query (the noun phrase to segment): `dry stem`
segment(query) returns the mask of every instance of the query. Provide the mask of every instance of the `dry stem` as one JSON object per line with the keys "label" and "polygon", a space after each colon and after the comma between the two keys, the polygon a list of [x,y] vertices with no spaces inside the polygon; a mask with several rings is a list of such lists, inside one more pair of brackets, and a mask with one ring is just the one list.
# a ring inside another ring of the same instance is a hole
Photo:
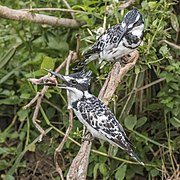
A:
{"label": "dry stem", "polygon": [[[64,145],[67,140],[73,126],[73,113],[72,109],[69,109],[69,124],[65,134],[63,138],[63,139],[59,145],[56,149],[54,153],[54,158],[56,169],[56,170],[59,174],[62,180],[64,180],[64,179],[63,175],[62,170],[58,163],[58,155],[61,151]],[[72,51],[71,50],[67,59],[66,68],[66,73],[64,74],[68,75],[69,73],[69,66],[71,62],[72,61],[74,56],[74,52]],[[67,98],[69,98],[68,91],[67,92]]]}
{"label": "dry stem", "polygon": [[[38,118],[39,110],[41,105],[42,99],[47,91],[49,87],[48,86],[44,86],[42,90],[40,91],[42,92],[37,92],[36,96],[25,106],[24,107],[25,109],[29,107],[36,102],[35,111],[34,110],[32,121],[36,128],[40,133],[41,134],[39,140],[40,141],[42,141],[42,137],[45,135],[45,131],[43,129],[38,123],[37,116]],[[70,51],[68,56],[69,57],[65,59],[62,63],[55,71],[55,72],[59,72],[65,65],[69,59],[73,60],[76,59],[77,56],[75,52],[71,51]],[[42,77],[39,79],[43,80],[44,78]]]}

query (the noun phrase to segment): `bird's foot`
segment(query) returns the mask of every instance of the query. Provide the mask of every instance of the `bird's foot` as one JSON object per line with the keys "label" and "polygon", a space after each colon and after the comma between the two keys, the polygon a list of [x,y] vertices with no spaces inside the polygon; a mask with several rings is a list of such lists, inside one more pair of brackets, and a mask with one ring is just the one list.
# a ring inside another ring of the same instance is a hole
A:
{"label": "bird's foot", "polygon": [[82,142],[87,141],[91,142],[95,139],[94,138],[91,134],[91,133],[87,131],[82,139]]}

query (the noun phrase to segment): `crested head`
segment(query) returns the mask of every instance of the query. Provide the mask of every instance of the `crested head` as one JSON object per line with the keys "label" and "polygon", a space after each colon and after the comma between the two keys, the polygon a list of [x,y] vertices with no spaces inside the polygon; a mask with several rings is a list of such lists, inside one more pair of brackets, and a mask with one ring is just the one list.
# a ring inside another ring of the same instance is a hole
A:
{"label": "crested head", "polygon": [[69,79],[74,79],[75,80],[80,84],[87,84],[89,87],[90,84],[92,71],[86,71],[88,72],[82,71],[72,74],[68,75],[67,78],[69,77]]}
{"label": "crested head", "polygon": [[122,26],[126,26],[128,28],[133,28],[135,24],[137,27],[137,25],[139,26],[144,23],[143,20],[142,16],[139,12],[137,8],[136,7],[134,8],[125,15],[123,20],[122,22]]}
{"label": "crested head", "polygon": [[82,91],[88,91],[90,85],[91,77],[92,72],[91,71],[85,72],[86,71],[83,71],[79,72],[72,74],[64,76],[64,80],[63,80],[66,85],[67,89],[72,91],[76,89]]}
{"label": "crested head", "polygon": [[83,71],[76,73],[68,75],[65,76],[57,73],[50,70],[48,70],[44,69],[53,75],[59,78],[63,81],[63,84],[58,84],[58,87],[69,90],[69,91],[73,91],[75,92],[80,91],[85,92],[83,91],[88,91],[90,85],[91,77],[92,72],[90,71],[87,72]]}

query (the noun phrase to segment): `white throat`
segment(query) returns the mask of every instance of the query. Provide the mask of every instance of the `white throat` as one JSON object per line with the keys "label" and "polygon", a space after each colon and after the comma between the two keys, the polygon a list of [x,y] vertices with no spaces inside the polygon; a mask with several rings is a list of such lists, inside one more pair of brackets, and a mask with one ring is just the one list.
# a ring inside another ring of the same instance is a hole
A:
{"label": "white throat", "polygon": [[68,102],[68,109],[72,108],[72,104],[75,102],[80,100],[80,98],[81,100],[83,96],[83,92],[77,89],[73,88],[74,89],[69,89],[67,90]]}

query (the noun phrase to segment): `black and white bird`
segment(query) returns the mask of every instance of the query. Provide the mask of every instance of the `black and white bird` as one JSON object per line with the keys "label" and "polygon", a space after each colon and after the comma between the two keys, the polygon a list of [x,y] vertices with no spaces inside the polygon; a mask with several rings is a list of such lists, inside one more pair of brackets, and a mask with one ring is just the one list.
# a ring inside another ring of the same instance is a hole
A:
{"label": "black and white bird", "polygon": [[[50,70],[46,70],[50,73],[56,77],[60,78],[64,84],[57,84],[58,87],[68,90],[69,94],[69,98],[68,98],[70,106],[73,110],[80,122],[84,124],[89,132],[91,133],[93,137],[108,141],[110,143],[117,146],[126,151],[137,161],[144,166],[144,163],[140,159],[133,151],[130,145],[131,144],[124,131],[123,128],[109,108],[95,96],[89,93],[88,89],[89,89],[91,78],[91,71],[85,72],[83,71],[69,75],[65,76],[54,72]],[[55,84],[47,84],[49,83],[43,85],[56,86]]]}
{"label": "black and white bird", "polygon": [[133,8],[132,10],[127,13],[124,17],[122,22],[111,27],[104,32],[97,40],[92,46],[84,55],[84,59],[78,63],[78,65],[73,69],[79,69],[83,67],[90,62],[94,60],[98,59],[100,63],[104,60],[107,61],[115,61],[120,60],[120,58],[132,52],[139,46],[141,42],[143,37],[144,23],[142,16],[139,12],[137,8]]}

